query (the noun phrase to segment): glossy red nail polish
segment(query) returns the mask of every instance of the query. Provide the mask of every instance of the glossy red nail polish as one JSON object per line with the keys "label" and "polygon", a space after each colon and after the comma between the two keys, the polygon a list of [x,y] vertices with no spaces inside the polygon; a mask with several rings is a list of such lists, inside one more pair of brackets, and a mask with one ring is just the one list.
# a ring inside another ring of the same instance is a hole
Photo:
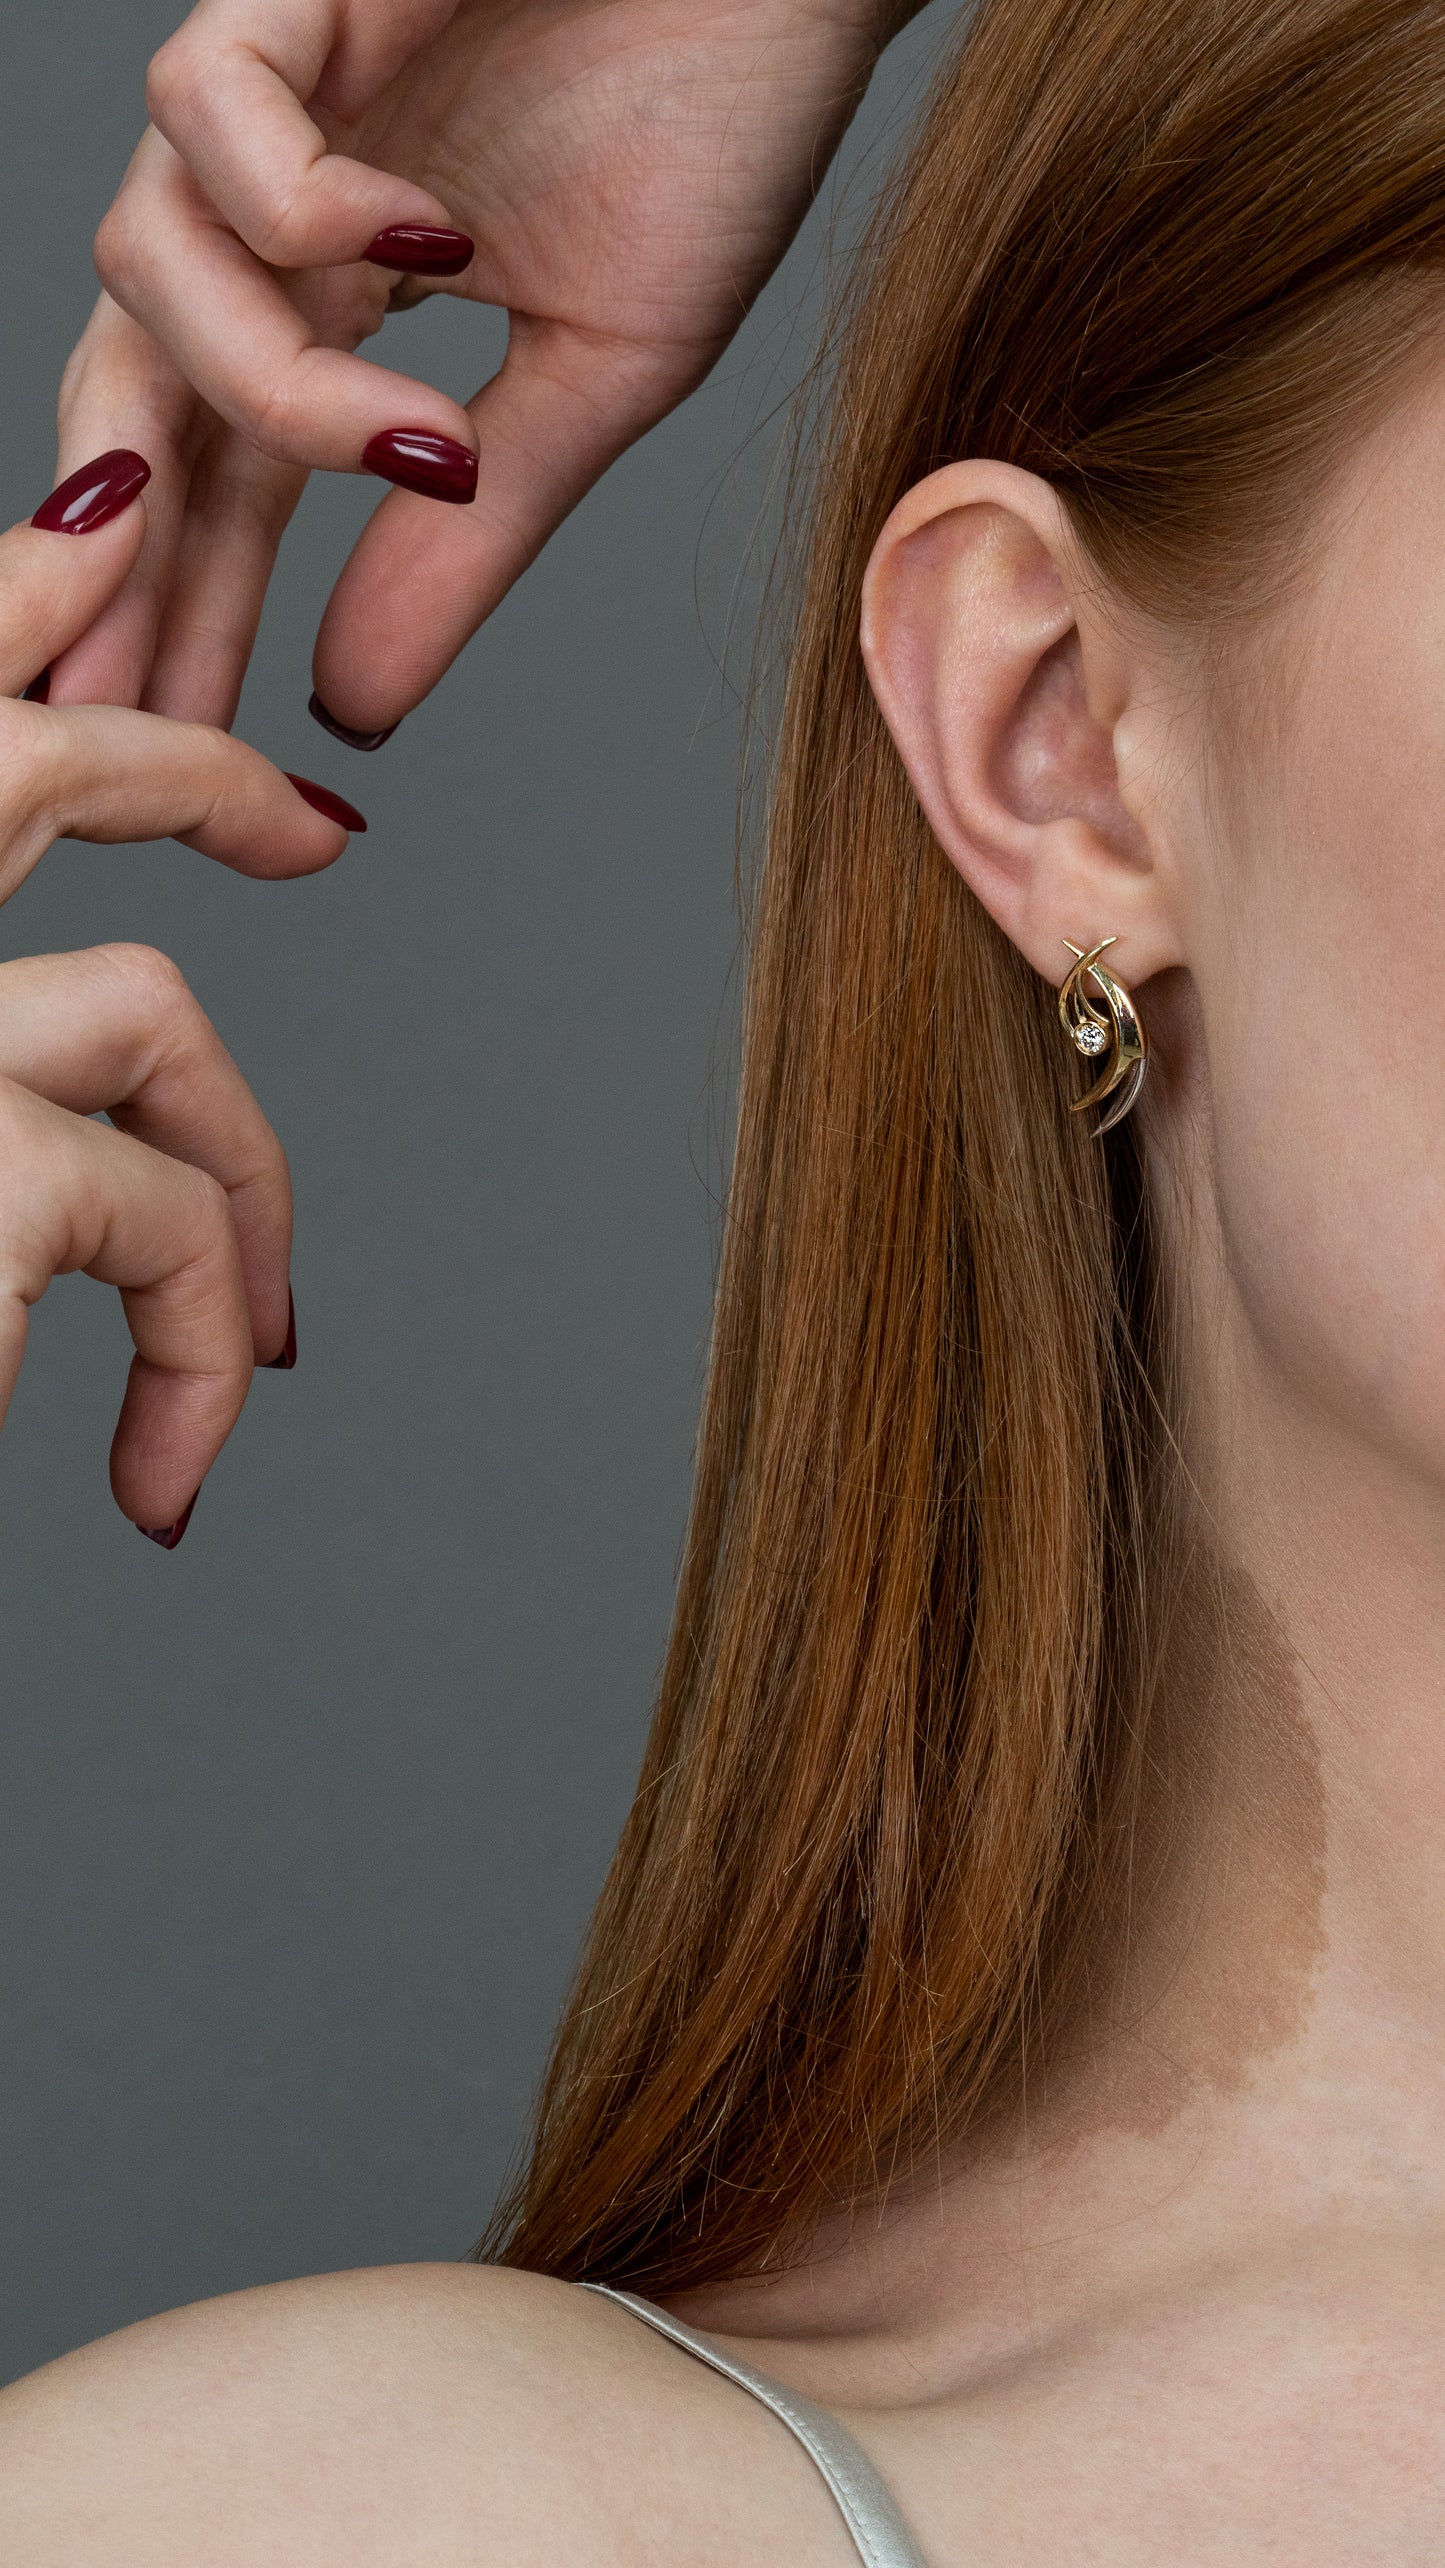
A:
{"label": "glossy red nail polish", "polygon": [[268,1360],[264,1369],[276,1369],[287,1370],[294,1369],[297,1358],[297,1340],[294,1295],[290,1295],[287,1333],[284,1345],[277,1357]]}
{"label": "glossy red nail polish", "polygon": [[307,708],[312,718],[333,736],[355,750],[370,752],[377,750],[388,742],[398,726],[394,724],[381,730],[368,732],[354,729],[346,725],[331,713],[317,693],[313,692]]}
{"label": "glossy red nail polish", "polygon": [[378,232],[362,255],[366,261],[407,273],[423,275],[448,276],[459,274],[470,264],[475,253],[475,242],[462,232],[444,227],[419,224],[396,224]]}
{"label": "glossy red nail polish", "polygon": [[169,1527],[160,1529],[138,1528],[148,1540],[168,1551],[174,1550],[182,1540],[193,1514],[199,1492],[198,1491],[176,1522]]}
{"label": "glossy red nail polish", "polygon": [[151,467],[139,453],[122,449],[110,451],[66,478],[35,511],[31,524],[39,530],[81,534],[99,529],[121,514],[139,495],[151,478]]}
{"label": "glossy red nail polish", "polygon": [[478,458],[454,439],[422,430],[400,429],[377,434],[365,447],[361,460],[364,469],[422,496],[463,506],[475,499],[478,481]]}
{"label": "glossy red nail polish", "polygon": [[47,667],[34,678],[24,691],[22,700],[44,705],[49,701],[51,677],[51,670]]}
{"label": "glossy red nail polish", "polygon": [[346,800],[320,784],[283,770],[295,789],[312,807],[353,834],[365,834],[368,825],[363,815]]}

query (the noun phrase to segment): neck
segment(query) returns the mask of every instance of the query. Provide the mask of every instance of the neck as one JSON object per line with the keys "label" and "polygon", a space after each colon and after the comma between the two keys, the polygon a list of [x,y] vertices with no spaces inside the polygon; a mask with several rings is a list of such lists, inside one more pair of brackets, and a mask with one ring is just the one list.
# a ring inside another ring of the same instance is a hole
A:
{"label": "neck", "polygon": [[1270,1366],[1208,1241],[1177,1237],[1175,1270],[1191,1279],[1185,1342],[1208,1353],[1193,1369],[1185,1452],[1199,1500],[1183,1594],[1148,1743],[1134,1859],[1096,1971],[1019,2110],[875,2216],[840,2223],[801,2270],[763,2286],[730,2286],[693,2314],[738,2334],[896,2333],[914,2347],[935,2335],[987,2359],[1164,2274],[1283,2254],[1369,2222],[1398,2235],[1424,2222],[1445,2240],[1445,1498]]}
{"label": "neck", "polygon": [[[1252,2079],[1282,2043],[1264,2048],[1263,2020],[1336,2025],[1351,2042],[1390,2025],[1407,2041],[1445,2037],[1445,1488],[1415,1457],[1379,1440],[1374,1416],[1352,1417],[1333,1400],[1333,1386],[1266,1343],[1236,1294],[1213,1211],[1184,1222],[1157,1182],[1165,1244],[1183,1320],[1185,1355],[1180,1370],[1186,1462],[1198,1503],[1195,1566],[1161,1706],[1162,1764],[1153,1785],[1158,1829],[1182,1825],[1188,1851],[1175,1876],[1200,1903],[1192,1964],[1244,1989],[1266,1970],[1274,1996],[1235,2008],[1240,2045],[1255,2014]],[[1144,1921],[1145,1950],[1177,1933],[1179,1897],[1160,1896],[1158,1934]],[[1198,1207],[1212,1201],[1197,1172],[1185,1198]]]}
{"label": "neck", "polygon": [[1181,1397],[1194,1523],[1176,1621],[1145,1757],[1135,1857],[1093,1981],[1020,2113],[961,2169],[952,2202],[962,2235],[1016,2263],[1019,2241],[1037,2249],[1030,2290],[1046,2296],[1052,2241],[1086,2239],[1083,2264],[1059,2250],[1060,2323],[1095,2295],[1165,2266],[1279,2254],[1363,2224],[1401,2230],[1423,2222],[1445,2240],[1445,1492],[1330,1404],[1329,1386],[1302,1386],[1271,1356],[1236,1299],[1217,1240],[1164,1222],[1166,1256],[1189,1287]]}

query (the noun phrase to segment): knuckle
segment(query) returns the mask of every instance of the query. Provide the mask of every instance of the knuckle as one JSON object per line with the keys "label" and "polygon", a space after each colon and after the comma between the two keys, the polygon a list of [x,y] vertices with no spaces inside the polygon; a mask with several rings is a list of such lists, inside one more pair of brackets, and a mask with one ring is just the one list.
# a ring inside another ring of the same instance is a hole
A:
{"label": "knuckle", "polygon": [[195,1237],[199,1242],[203,1256],[214,1257],[218,1251],[229,1251],[233,1248],[234,1230],[230,1198],[224,1186],[210,1172],[185,1164],[185,1177],[189,1198],[189,1208]]}
{"label": "knuckle", "polygon": [[0,1293],[31,1306],[41,1298],[63,1259],[53,1224],[47,1221],[31,1199],[8,1196],[0,1201]]}
{"label": "knuckle", "polygon": [[250,229],[250,245],[265,262],[285,268],[306,266],[311,252],[306,206],[300,192],[293,189],[267,207]]}
{"label": "knuckle", "polygon": [[242,397],[246,410],[247,433],[262,454],[276,461],[293,461],[297,450],[298,413],[297,388],[288,374],[254,390],[243,386]]}
{"label": "knuckle", "polygon": [[279,1139],[259,1105],[254,1105],[255,1124],[252,1182],[271,1196],[290,1198],[290,1170],[287,1155]]}
{"label": "knuckle", "polygon": [[178,965],[161,950],[141,943],[118,941],[91,950],[96,964],[119,980],[127,997],[149,1025],[172,1024],[177,1017],[197,1012],[197,1005]]}
{"label": "knuckle", "polygon": [[138,281],[142,256],[142,232],[132,219],[126,192],[122,191],[104,215],[96,233],[93,246],[94,263],[101,282],[117,302],[124,304]]}
{"label": "knuckle", "polygon": [[152,121],[164,133],[179,112],[183,111],[195,95],[197,80],[197,65],[190,46],[179,32],[166,41],[152,57],[147,70],[145,92],[147,111]]}

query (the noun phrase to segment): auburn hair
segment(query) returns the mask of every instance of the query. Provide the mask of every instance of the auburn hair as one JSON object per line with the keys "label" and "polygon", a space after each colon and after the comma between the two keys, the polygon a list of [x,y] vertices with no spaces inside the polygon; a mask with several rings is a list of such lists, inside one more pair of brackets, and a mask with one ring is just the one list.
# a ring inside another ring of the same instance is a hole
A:
{"label": "auburn hair", "polygon": [[1078,1079],[1043,986],[968,893],[929,833],[864,677],[856,634],[863,572],[886,516],[910,484],[959,456],[992,455],[1048,477],[1100,573],[1143,610],[1211,636],[1299,562],[1322,475],[1438,324],[1445,239],[1445,7],[1428,0],[987,0],[965,28],[870,229],[829,354],[826,417],[810,434],[810,520],[752,936],[736,1147],[690,1527],[651,1744],[543,2085],[528,2164],[477,2255],[663,2293],[765,2266],[919,2150],[962,2135],[1017,2079],[1077,1971],[1128,1843],[1130,1790],[1172,1593],[1166,1339],[1137,1150],[1128,1125],[1096,1146],[1068,1110]]}

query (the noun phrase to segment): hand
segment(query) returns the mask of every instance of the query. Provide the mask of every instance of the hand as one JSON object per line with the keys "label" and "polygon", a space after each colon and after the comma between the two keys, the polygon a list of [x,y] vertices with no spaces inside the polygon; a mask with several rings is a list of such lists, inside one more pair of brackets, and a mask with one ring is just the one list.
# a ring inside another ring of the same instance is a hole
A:
{"label": "hand", "polygon": [[[244,1405],[256,1361],[280,1363],[288,1352],[291,1197],[285,1153],[177,969],[163,955],[138,946],[114,946],[12,962],[0,967],[0,1418],[3,1422],[26,1346],[29,1311],[55,1275],[80,1271],[118,1288],[136,1350],[111,1452],[111,1485],[121,1510],[168,1549],[180,1539],[197,1492]],[[112,1129],[89,1118],[107,1112]]]}
{"label": "hand", "polygon": [[[256,1361],[275,1363],[288,1345],[290,1197],[285,1157],[253,1098],[171,963],[143,948],[115,947],[0,966],[0,1419],[23,1356],[29,1309],[54,1275],[79,1269],[119,1287],[137,1351],[112,1453],[112,1483],[119,1505],[158,1540],[170,1541],[242,1406]],[[347,842],[343,824],[309,799],[319,790],[286,776],[226,734],[117,708],[65,709],[15,698],[87,626],[132,573],[145,539],[144,464],[137,455],[111,455],[53,495],[33,522],[0,536],[0,900],[9,897],[57,835],[114,843],[169,833],[241,872],[274,878],[310,873],[332,862]],[[88,1119],[104,1109],[114,1130]]]}
{"label": "hand", "polygon": [[[149,131],[97,243],[106,296],[68,371],[61,412],[63,467],[99,441],[141,443],[158,467],[147,554],[123,600],[57,676],[64,692],[227,722],[236,703],[276,546],[309,466],[355,471],[379,431],[416,429],[480,459],[476,500],[454,508],[400,489],[381,504],[342,574],[317,643],[316,687],[329,711],[362,736],[384,732],[420,699],[607,464],[703,379],[794,233],[903,3],[886,22],[878,0],[203,0],[151,66]],[[387,313],[434,289],[508,309],[506,363],[467,408],[352,354]],[[466,273],[427,285],[365,260],[376,234],[395,226],[457,226],[476,242]]]}

